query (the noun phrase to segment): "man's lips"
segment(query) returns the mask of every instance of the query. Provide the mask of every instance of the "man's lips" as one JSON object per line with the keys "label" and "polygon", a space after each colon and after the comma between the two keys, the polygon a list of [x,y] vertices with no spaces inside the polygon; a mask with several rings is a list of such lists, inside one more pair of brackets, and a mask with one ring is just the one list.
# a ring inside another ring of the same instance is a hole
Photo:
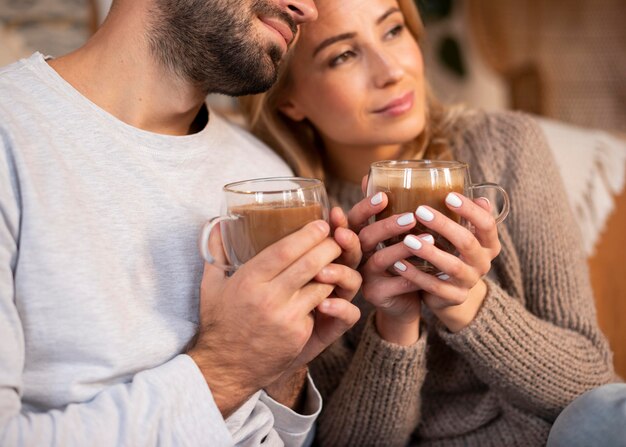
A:
{"label": "man's lips", "polygon": [[382,107],[374,110],[373,113],[385,113],[394,115],[398,115],[403,113],[408,110],[413,106],[414,98],[414,93],[411,91],[393,100]]}
{"label": "man's lips", "polygon": [[260,17],[260,19],[263,23],[274,31],[278,33],[285,41],[287,48],[292,41],[294,37],[294,33],[289,25],[282,20],[275,17],[265,16],[267,17]]}

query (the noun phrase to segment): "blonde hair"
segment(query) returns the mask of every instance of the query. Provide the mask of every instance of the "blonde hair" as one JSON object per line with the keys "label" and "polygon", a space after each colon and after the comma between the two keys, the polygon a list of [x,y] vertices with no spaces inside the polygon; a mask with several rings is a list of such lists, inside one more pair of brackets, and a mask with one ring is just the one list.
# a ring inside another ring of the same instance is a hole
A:
{"label": "blonde hair", "polygon": [[[325,179],[325,173],[323,155],[323,143],[318,133],[308,120],[297,122],[290,119],[279,110],[279,102],[282,96],[291,86],[292,81],[289,75],[290,54],[287,54],[280,68],[277,82],[268,92],[239,98],[239,105],[251,132],[271,147],[287,162],[297,175]],[[414,141],[407,143],[401,158],[452,159],[448,138],[459,112],[458,108],[446,109],[436,99],[427,85],[426,90],[426,126]],[[414,0],[398,0],[398,4],[406,23],[407,27],[418,43],[423,36],[424,28]]]}

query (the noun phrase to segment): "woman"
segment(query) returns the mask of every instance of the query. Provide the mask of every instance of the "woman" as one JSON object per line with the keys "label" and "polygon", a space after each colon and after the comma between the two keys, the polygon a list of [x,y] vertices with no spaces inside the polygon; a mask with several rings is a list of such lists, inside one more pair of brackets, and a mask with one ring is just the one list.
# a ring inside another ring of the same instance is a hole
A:
{"label": "woman", "polygon": [[[310,369],[326,401],[316,433],[321,445],[355,446],[376,445],[544,445],[552,422],[568,403],[585,391],[614,380],[610,351],[596,323],[592,296],[578,234],[558,174],[541,133],[531,119],[517,113],[488,114],[441,107],[429,93],[418,43],[422,32],[421,22],[412,0],[318,0],[318,21],[304,25],[275,87],[268,94],[242,99],[242,107],[253,132],[279,151],[299,175],[325,178],[330,193],[348,212],[349,224],[358,231],[364,253],[372,254],[362,266],[364,300],[370,305],[360,326],[327,350]],[[514,211],[506,222],[496,228],[488,201],[455,195],[449,198],[449,207],[476,227],[474,234],[428,207],[418,207],[417,212],[388,218],[367,226],[368,219],[384,209],[388,198],[383,194],[362,199],[361,180],[374,160],[404,158],[455,159],[470,164],[472,180],[497,182],[508,191]],[[416,220],[451,241],[462,255],[457,257],[441,253],[426,234],[375,252],[377,244],[416,226]],[[436,265],[446,276],[430,276],[401,260],[416,255]]]}

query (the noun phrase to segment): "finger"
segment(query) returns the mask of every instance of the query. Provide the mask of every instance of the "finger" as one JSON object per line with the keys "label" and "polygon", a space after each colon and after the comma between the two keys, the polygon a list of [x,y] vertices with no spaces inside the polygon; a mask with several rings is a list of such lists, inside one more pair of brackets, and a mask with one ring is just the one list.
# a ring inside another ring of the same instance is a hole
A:
{"label": "finger", "polygon": [[468,296],[469,288],[460,287],[445,279],[445,276],[441,277],[436,276],[423,272],[408,262],[400,261],[393,266],[398,274],[414,284],[419,285],[422,290],[439,298],[438,302],[442,303],[442,307],[457,305],[464,303]]}
{"label": "finger", "polygon": [[327,298],[316,308],[323,316],[327,318],[324,325],[318,325],[316,329],[321,341],[328,345],[335,341],[355,324],[359,319],[361,315],[359,308],[353,304],[343,299],[337,298]]}
{"label": "finger", "polygon": [[[473,225],[475,229],[475,236],[482,246],[489,249],[498,248],[499,252],[499,242],[497,228],[494,218],[491,213],[491,207],[489,201],[485,198],[475,199],[482,204],[477,203],[460,194],[450,192],[446,198],[446,203],[447,207],[465,219]],[[488,209],[483,208],[487,205]]]}
{"label": "finger", "polygon": [[481,270],[488,267],[485,264],[485,253],[481,244],[471,231],[431,207],[425,206],[419,206],[415,213],[419,221],[426,227],[434,231],[450,242],[457,250],[467,263]]}
{"label": "finger", "polygon": [[346,228],[337,228],[334,234],[334,238],[337,243],[342,249],[342,253],[336,262],[354,268],[358,267],[362,258],[362,253],[360,241],[357,235],[352,231]]}
{"label": "finger", "polygon": [[240,270],[245,270],[246,274],[253,275],[260,281],[270,281],[282,273],[305,254],[318,245],[325,241],[329,234],[330,230],[329,224],[322,220],[318,220],[309,223],[299,230],[287,236],[266,248],[246,263]]}
{"label": "finger", "polygon": [[475,201],[473,202],[480,206],[488,212],[491,213],[492,211],[492,207],[490,202],[488,198],[484,197],[479,197],[473,200]]}
{"label": "finger", "polygon": [[333,232],[338,228],[348,228],[348,220],[346,215],[340,207],[333,207],[330,212],[329,219],[331,227],[331,232]]}
{"label": "finger", "polygon": [[368,224],[369,219],[384,210],[388,203],[388,199],[385,193],[379,192],[360,201],[351,208],[347,215],[349,226],[355,233],[357,233]]}
{"label": "finger", "polygon": [[336,286],[334,293],[337,297],[343,298],[351,301],[359,290],[362,282],[361,275],[355,270],[346,266],[334,263],[326,266],[321,270],[315,278],[316,281],[326,284],[332,284]]}
{"label": "finger", "polygon": [[406,233],[416,225],[415,217],[413,213],[405,213],[391,216],[376,222],[362,229],[359,234],[362,249],[365,254],[373,251],[380,242],[385,241],[399,235]]}
{"label": "finger", "polygon": [[312,335],[301,353],[304,363],[308,363],[342,335],[356,323],[360,317],[360,312],[357,307],[345,300],[328,298],[321,303],[316,312]]}
{"label": "finger", "polygon": [[310,249],[273,279],[272,283],[277,289],[290,295],[308,283],[326,266],[331,263],[341,255],[341,247],[331,238],[327,238],[319,244]]}
{"label": "finger", "polygon": [[408,247],[401,242],[396,244],[395,244],[377,251],[369,258],[362,268],[363,275],[367,277],[372,276],[378,276],[385,273],[396,261],[410,257],[412,254]]}
{"label": "finger", "polygon": [[[433,265],[440,271],[445,273],[450,279],[450,281],[459,286],[470,288],[476,283],[485,272],[478,272],[475,267],[467,264],[460,258],[444,251],[432,244],[424,242],[425,240],[412,235],[408,235],[403,239],[403,244],[407,246],[411,254],[429,262]],[[490,260],[488,254],[484,251],[482,262],[486,265],[482,267],[488,270],[490,266]],[[400,266],[395,266],[396,269],[403,268]]]}
{"label": "finger", "polygon": [[[364,299],[376,307],[383,307],[388,302],[390,298],[421,290],[420,286],[401,276],[390,276],[388,277],[379,277],[374,280],[364,283],[362,288]],[[407,261],[397,261],[396,264],[400,262],[405,263]]]}
{"label": "finger", "polygon": [[334,288],[334,284],[325,284],[315,281],[310,281],[310,282],[298,290],[293,296],[291,303],[293,303],[294,308],[301,317],[305,316],[312,311],[333,293]]}

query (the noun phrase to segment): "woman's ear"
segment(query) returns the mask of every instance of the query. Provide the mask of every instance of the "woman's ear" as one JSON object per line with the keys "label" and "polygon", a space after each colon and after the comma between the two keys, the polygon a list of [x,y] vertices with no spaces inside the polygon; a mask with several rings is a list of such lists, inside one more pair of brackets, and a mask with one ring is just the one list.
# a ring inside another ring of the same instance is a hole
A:
{"label": "woman's ear", "polygon": [[292,101],[287,99],[280,103],[278,107],[279,111],[285,115],[292,120],[298,122],[304,120],[306,117],[299,107]]}

